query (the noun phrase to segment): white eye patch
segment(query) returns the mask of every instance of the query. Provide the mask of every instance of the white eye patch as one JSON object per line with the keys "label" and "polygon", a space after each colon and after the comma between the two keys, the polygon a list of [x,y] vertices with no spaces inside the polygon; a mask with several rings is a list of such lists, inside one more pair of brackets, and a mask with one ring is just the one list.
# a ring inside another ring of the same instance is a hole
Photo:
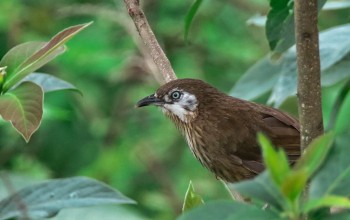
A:
{"label": "white eye patch", "polygon": [[[191,94],[187,92],[182,92],[181,90],[182,95],[179,99],[175,100],[173,100],[167,96],[164,97],[164,100],[170,103],[164,105],[163,107],[168,111],[175,115],[181,120],[186,123],[190,117],[194,115],[194,111],[196,110],[198,104],[195,95]],[[175,90],[171,90],[169,94],[170,95]]]}

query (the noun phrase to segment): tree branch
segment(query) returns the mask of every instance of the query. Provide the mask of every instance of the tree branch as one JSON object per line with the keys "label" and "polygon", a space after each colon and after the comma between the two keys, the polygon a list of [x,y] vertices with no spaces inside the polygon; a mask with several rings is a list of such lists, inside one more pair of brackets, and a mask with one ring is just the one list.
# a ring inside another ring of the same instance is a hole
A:
{"label": "tree branch", "polygon": [[175,73],[171,66],[170,62],[161,48],[155,36],[148,23],[147,19],[145,15],[140,7],[138,0],[124,0],[129,14],[133,20],[138,31],[144,43],[156,65],[161,73],[163,81],[159,83],[162,84],[176,79],[177,78]]}
{"label": "tree branch", "polygon": [[317,0],[294,0],[295,23],[296,43],[297,53],[298,75],[298,87],[299,113],[301,128],[301,150],[304,150],[312,140],[323,133],[323,123],[322,116],[321,95],[320,70],[319,45],[317,22],[318,18],[317,5]]}

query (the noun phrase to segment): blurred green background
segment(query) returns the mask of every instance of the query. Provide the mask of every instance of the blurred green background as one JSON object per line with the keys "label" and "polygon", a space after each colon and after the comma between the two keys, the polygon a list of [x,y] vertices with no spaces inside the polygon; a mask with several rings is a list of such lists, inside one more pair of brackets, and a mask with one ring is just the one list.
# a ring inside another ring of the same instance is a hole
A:
{"label": "blurred green background", "polygon": [[[67,44],[68,51],[40,70],[57,76],[73,84],[82,91],[83,96],[73,92],[55,92],[45,95],[44,117],[41,125],[28,144],[6,122],[0,121],[0,169],[9,171],[11,175],[16,175],[22,184],[43,179],[83,175],[92,177],[105,182],[139,203],[134,206],[110,207],[122,215],[121,219],[172,219],[180,213],[184,194],[191,179],[197,192],[203,196],[205,201],[231,198],[222,183],[198,163],[192,155],[185,142],[172,124],[156,108],[137,109],[133,106],[138,100],[151,93],[159,86],[151,74],[155,67],[145,51],[121,0],[63,0],[59,1],[41,0],[1,0],[0,5],[0,55],[3,56],[12,46],[29,41],[47,41],[56,33],[68,26],[94,21],[93,25],[80,33]],[[184,19],[193,1],[172,1],[151,0],[142,2],[146,14],[155,33],[179,78],[189,77],[203,79],[227,93],[247,69],[259,59],[269,52],[263,27],[249,26],[246,22],[249,18],[260,13],[265,15],[268,11],[268,1],[250,0],[204,1],[192,24],[188,42],[184,42]],[[337,11],[330,11],[321,15],[320,28],[323,29],[343,22],[347,12]],[[324,90],[326,115],[338,86],[334,87]],[[296,109],[295,99],[283,107],[290,110]],[[104,209],[100,209],[101,217],[109,213]],[[267,96],[256,101],[264,102]]]}

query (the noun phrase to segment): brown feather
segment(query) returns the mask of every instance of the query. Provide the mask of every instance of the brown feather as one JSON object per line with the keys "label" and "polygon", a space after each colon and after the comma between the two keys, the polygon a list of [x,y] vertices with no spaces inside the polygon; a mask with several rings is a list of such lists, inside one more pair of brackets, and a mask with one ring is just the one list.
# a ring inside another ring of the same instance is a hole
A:
{"label": "brown feather", "polygon": [[298,121],[282,111],[251,102],[231,97],[223,93],[206,83],[200,80],[188,79],[180,79],[169,82],[156,91],[156,97],[162,97],[175,88],[194,94],[198,101],[198,106],[193,118],[190,122],[186,123],[170,112],[165,113],[176,125],[186,138],[191,150],[195,156],[203,165],[216,174],[217,177],[229,182],[232,182],[252,177],[264,170],[262,159],[261,151],[256,139],[257,132],[261,132],[268,136],[274,145],[283,148],[286,152],[292,164],[300,155],[300,130]]}

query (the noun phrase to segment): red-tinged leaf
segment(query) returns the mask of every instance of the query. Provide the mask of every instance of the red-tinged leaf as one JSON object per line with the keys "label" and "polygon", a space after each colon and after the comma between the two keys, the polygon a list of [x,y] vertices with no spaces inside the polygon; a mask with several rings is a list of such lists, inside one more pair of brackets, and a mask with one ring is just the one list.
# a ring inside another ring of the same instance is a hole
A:
{"label": "red-tinged leaf", "polygon": [[46,44],[46,42],[28,42],[21,44],[14,47],[7,52],[3,57],[0,62],[0,67],[7,67],[6,70],[6,75],[8,76],[13,75],[14,72],[19,66],[22,63],[36,52]]}
{"label": "red-tinged leaf", "polygon": [[57,56],[65,51],[64,44],[70,39],[82,30],[91,24],[92,22],[83,24],[70,27],[60,32],[56,35],[47,43],[33,54],[23,61],[12,73],[7,75],[3,88],[5,92],[26,76],[36,70],[50,61]]}
{"label": "red-tinged leaf", "polygon": [[43,110],[43,92],[41,87],[31,82],[24,82],[17,87],[13,90],[1,96],[0,97],[0,114],[4,120],[10,121],[15,128],[24,138],[28,142],[31,136],[38,128],[41,122]]}

